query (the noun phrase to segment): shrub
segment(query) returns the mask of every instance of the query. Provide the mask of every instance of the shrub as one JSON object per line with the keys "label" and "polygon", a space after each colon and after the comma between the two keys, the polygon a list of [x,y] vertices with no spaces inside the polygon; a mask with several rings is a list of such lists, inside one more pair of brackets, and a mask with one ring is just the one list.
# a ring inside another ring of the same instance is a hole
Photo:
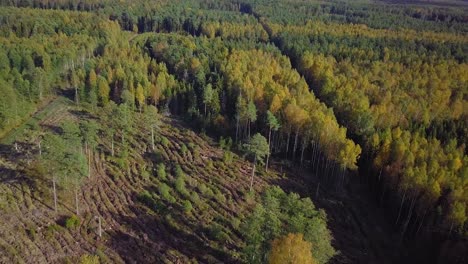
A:
{"label": "shrub", "polygon": [[52,224],[47,227],[47,231],[52,232],[60,231],[61,227],[59,225],[55,224]]}
{"label": "shrub", "polygon": [[206,196],[208,191],[208,187],[203,183],[200,183],[198,187],[201,193],[201,194]]}
{"label": "shrub", "polygon": [[99,257],[95,255],[83,255],[80,259],[80,264],[99,264]]}
{"label": "shrub", "polygon": [[210,169],[214,169],[214,166],[212,161],[210,159],[207,163],[207,167]]}
{"label": "shrub", "polygon": [[45,234],[45,238],[49,241],[51,241],[53,237],[55,232],[59,232],[61,230],[61,226],[57,224],[52,224],[48,226]]}
{"label": "shrub", "polygon": [[193,207],[190,201],[186,200],[184,200],[183,205],[185,213],[190,213],[193,208]]}
{"label": "shrub", "polygon": [[192,151],[195,150],[196,146],[193,142],[189,142],[188,145],[188,146]]}
{"label": "shrub", "polygon": [[30,239],[34,241],[36,238],[36,229],[34,227],[30,227],[32,228],[29,228],[26,230],[27,234],[30,238]]}
{"label": "shrub", "polygon": [[163,180],[167,179],[166,178],[166,174],[165,165],[162,163],[161,163],[157,165],[157,174],[158,178],[162,179]]}
{"label": "shrub", "polygon": [[192,193],[190,197],[190,200],[196,205],[198,205],[200,202],[200,198],[198,194],[199,193],[193,192]]}
{"label": "shrub", "polygon": [[226,199],[224,195],[218,190],[216,190],[215,198],[218,203],[222,204],[226,203]]}
{"label": "shrub", "polygon": [[142,192],[137,196],[137,198],[138,200],[147,205],[151,205],[153,201],[153,199],[150,193],[146,190]]}
{"label": "shrub", "polygon": [[98,248],[95,253],[99,258],[101,263],[112,263],[110,259],[107,257],[103,251],[104,250],[102,250]]}
{"label": "shrub", "polygon": [[169,143],[169,141],[166,137],[162,137],[161,140],[161,144],[165,147],[167,147]]}
{"label": "shrub", "polygon": [[183,177],[179,176],[176,180],[175,183],[175,187],[178,192],[183,195],[187,197],[189,196],[189,194],[187,190],[185,185],[185,181]]}
{"label": "shrub", "polygon": [[164,199],[172,203],[175,202],[175,198],[170,194],[170,188],[167,184],[163,183],[158,188],[160,194],[163,198]]}
{"label": "shrub", "polygon": [[199,148],[195,148],[193,151],[194,158],[196,159],[200,159],[200,155]]}
{"label": "shrub", "polygon": [[235,228],[233,229],[239,230],[241,223],[241,221],[237,218],[233,218],[231,222],[233,227]]}
{"label": "shrub", "polygon": [[220,140],[219,144],[221,149],[228,150],[230,150],[232,146],[232,139],[229,137],[225,138],[221,137]]}
{"label": "shrub", "polygon": [[65,227],[68,229],[74,229],[79,226],[80,222],[79,218],[75,215],[72,215],[72,216],[66,219],[65,223]]}
{"label": "shrub", "polygon": [[150,174],[147,170],[143,169],[141,172],[141,175],[144,180],[148,180],[150,176]]}
{"label": "shrub", "polygon": [[233,160],[233,156],[234,156],[233,152],[227,150],[225,151],[224,151],[223,155],[223,159],[224,163],[229,164],[231,164]]}
{"label": "shrub", "polygon": [[211,237],[218,241],[224,241],[222,242],[229,240],[229,236],[225,233],[220,225],[216,223],[214,223],[211,225],[210,232]]}
{"label": "shrub", "polygon": [[181,153],[185,156],[188,150],[187,146],[184,144],[182,144],[181,151]]}
{"label": "shrub", "polygon": [[176,177],[179,178],[183,178],[185,175],[181,167],[179,166],[181,165],[176,165],[175,172]]}

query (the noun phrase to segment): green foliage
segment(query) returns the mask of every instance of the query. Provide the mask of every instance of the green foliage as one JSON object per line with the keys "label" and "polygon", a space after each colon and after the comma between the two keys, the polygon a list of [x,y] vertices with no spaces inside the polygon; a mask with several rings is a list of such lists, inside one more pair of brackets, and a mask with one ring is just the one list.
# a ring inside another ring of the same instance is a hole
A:
{"label": "green foliage", "polygon": [[75,229],[80,225],[80,221],[78,217],[76,215],[72,215],[72,216],[66,219],[65,222],[65,227],[68,229]]}
{"label": "green foliage", "polygon": [[226,150],[230,150],[232,146],[233,142],[232,143],[232,138],[229,137],[225,138],[221,136],[219,140],[219,145],[221,149]]}
{"label": "green foliage", "polygon": [[146,190],[138,194],[138,200],[147,205],[148,206],[152,206],[153,202],[153,200],[152,196],[149,191]]}
{"label": "green foliage", "polygon": [[274,131],[276,131],[280,128],[280,124],[278,120],[271,111],[267,111],[267,123],[270,129]]}
{"label": "green foliage", "polygon": [[86,255],[88,254],[81,256],[79,264],[98,264],[100,263],[99,258],[99,256],[95,255]]}
{"label": "green foliage", "polygon": [[227,150],[223,152],[223,162],[227,164],[231,164],[233,160],[234,154],[234,153],[228,150]]}
{"label": "green foliage", "polygon": [[161,144],[165,147],[167,147],[169,143],[169,141],[166,137],[162,137],[161,140]]}
{"label": "green foliage", "polygon": [[303,233],[305,240],[312,243],[314,250],[313,254],[318,263],[326,263],[329,259],[335,255],[335,251],[331,245],[331,235],[326,225],[326,214],[321,210],[317,210],[312,202],[309,198],[300,198],[298,194],[293,193],[287,194],[277,186],[266,190],[262,197],[262,202],[256,206],[255,210],[247,219],[242,229],[242,232],[246,241],[246,245],[244,249],[245,261],[251,263],[262,263],[266,261],[265,257],[270,250],[271,241],[288,233]]}
{"label": "green foliage", "polygon": [[181,152],[184,157],[186,154],[187,154],[188,150],[187,146],[184,144],[182,144],[181,148]]}
{"label": "green foliage", "polygon": [[221,191],[217,190],[215,192],[215,197],[216,201],[220,204],[226,204],[226,198]]}
{"label": "green foliage", "polygon": [[[341,170],[356,169],[362,150],[366,154],[361,169],[377,174],[385,189],[403,198],[404,208],[413,206],[411,223],[427,213],[426,219],[437,218],[435,226],[466,233],[468,217],[466,186],[468,160],[466,155],[467,137],[467,39],[466,6],[458,2],[402,5],[355,1],[344,4],[339,1],[277,1],[274,5],[269,1],[257,0],[238,3],[234,1],[160,1],[150,4],[146,1],[134,1],[129,9],[127,1],[38,1],[6,1],[0,12],[0,138],[19,126],[33,113],[62,91],[72,94],[79,107],[103,117],[103,124],[80,114],[70,113],[86,121],[66,121],[53,133],[46,133],[42,141],[43,151],[39,167],[26,169],[25,174],[40,191],[40,181],[54,177],[61,188],[80,183],[87,170],[86,158],[80,150],[85,142],[92,150],[98,147],[100,133],[115,140],[116,157],[110,158],[122,171],[129,171],[134,137],[142,127],[146,137],[159,126],[158,108],[186,116],[196,125],[217,136],[235,136],[236,144],[255,134],[245,146],[248,153],[260,161],[269,154],[264,138],[256,132],[280,131],[272,135],[288,135],[275,138],[275,151],[295,154],[297,146],[305,152],[320,153],[314,158],[338,165]],[[228,168],[233,159],[232,140],[220,137],[224,163],[208,161],[205,169]],[[188,199],[182,168],[176,167],[175,189]],[[200,184],[199,188],[203,196],[224,201],[216,187]],[[200,148],[191,142],[180,146],[183,156],[191,149],[195,162],[201,162]],[[165,166],[161,163],[157,167],[158,178],[166,182]],[[174,201],[167,184],[160,193],[168,201]],[[48,123],[32,122],[31,130],[43,130]],[[153,162],[160,162],[168,155],[163,151],[155,154]],[[68,113],[57,112],[55,120],[68,119]],[[169,149],[169,139],[161,136],[160,144]],[[246,194],[246,202],[253,202],[253,193]],[[199,199],[193,192],[190,198],[195,205]],[[130,35],[129,31],[158,33]],[[136,105],[143,114],[135,115]]]}
{"label": "green foliage", "polygon": [[257,133],[253,137],[249,139],[248,143],[244,144],[244,146],[243,146],[247,152],[251,155],[255,157],[255,160],[263,160],[263,158],[269,154],[269,148],[268,143],[265,137],[264,138],[261,134]]}
{"label": "green foliage", "polygon": [[214,194],[212,190],[203,183],[201,183],[200,185],[199,183],[198,189],[199,189],[201,194],[208,198],[210,198],[214,196]]}
{"label": "green foliage", "polygon": [[166,180],[166,171],[164,163],[159,163],[157,166],[157,174],[158,178],[162,180]]}
{"label": "green foliage", "polygon": [[210,228],[210,235],[216,240],[221,242],[225,242],[229,240],[229,235],[226,234],[223,229],[222,226],[216,223],[213,223]]}
{"label": "green foliage", "polygon": [[165,183],[161,183],[158,188],[158,190],[163,199],[171,203],[173,203],[177,200],[171,195],[170,191],[172,189],[166,184]]}
{"label": "green foliage", "polygon": [[184,200],[183,205],[185,214],[186,213],[190,213],[192,211],[193,207],[190,201],[186,200]]}
{"label": "green foliage", "polygon": [[198,205],[200,204],[200,198],[197,192],[192,192],[190,196],[190,199],[193,204]]}
{"label": "green foliage", "polygon": [[31,240],[34,241],[36,240],[37,234],[36,229],[33,227],[31,227],[26,230],[26,231]]}
{"label": "green foliage", "polygon": [[177,191],[181,194],[186,197],[189,197],[190,195],[186,188],[185,184],[185,180],[183,176],[183,175],[181,176],[177,176],[175,183],[175,187]]}
{"label": "green foliage", "polygon": [[185,177],[185,173],[184,172],[180,166],[180,165],[177,164],[175,168],[175,176],[178,178],[183,178]]}

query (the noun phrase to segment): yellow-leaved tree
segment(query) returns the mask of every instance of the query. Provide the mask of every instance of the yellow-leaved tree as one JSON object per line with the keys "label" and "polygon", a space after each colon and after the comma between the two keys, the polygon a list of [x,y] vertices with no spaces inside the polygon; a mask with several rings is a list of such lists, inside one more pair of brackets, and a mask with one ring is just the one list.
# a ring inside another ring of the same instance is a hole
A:
{"label": "yellow-leaved tree", "polygon": [[315,264],[316,262],[313,258],[311,251],[311,243],[303,239],[303,234],[298,233],[298,234],[289,233],[287,235],[274,240],[272,243],[272,247],[268,259],[270,264],[295,264],[299,263],[304,264]]}

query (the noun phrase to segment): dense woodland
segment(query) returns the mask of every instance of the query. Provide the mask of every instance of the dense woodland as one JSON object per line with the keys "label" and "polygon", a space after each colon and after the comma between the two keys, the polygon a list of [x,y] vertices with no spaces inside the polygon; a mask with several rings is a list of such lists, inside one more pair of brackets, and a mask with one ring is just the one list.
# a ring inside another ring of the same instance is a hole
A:
{"label": "dense woodland", "polygon": [[[29,174],[42,175],[52,182],[54,188],[76,190],[89,178],[92,153],[105,153],[120,170],[131,172],[132,142],[144,137],[153,153],[157,144],[168,145],[167,138],[158,136],[162,114],[181,117],[196,131],[218,138],[227,163],[240,154],[253,165],[250,192],[255,178],[268,172],[270,159],[303,171],[328,188],[339,190],[354,176],[367,185],[372,200],[382,207],[402,239],[412,241],[423,235],[433,235],[455,240],[466,240],[468,232],[468,159],[466,147],[468,143],[468,5],[458,1],[414,3],[403,4],[398,1],[357,2],[285,0],[275,4],[261,0],[98,1],[88,0],[0,0],[0,138],[8,136],[23,125],[31,116],[58,97],[67,95],[76,107],[94,117],[79,122],[65,121],[52,133],[31,125],[32,134],[41,151],[41,157],[25,170]],[[301,198],[278,187],[265,190],[235,233],[243,243],[241,252],[234,260],[249,263],[281,263],[282,252],[297,242],[296,258],[308,263],[325,263],[338,253],[331,245],[332,237],[326,226],[327,214],[316,208],[309,198]],[[191,211],[193,200],[186,190],[182,168],[175,166],[175,187],[185,199],[184,210]],[[158,166],[159,197],[169,203],[175,203],[167,188],[165,168],[173,166],[161,162]],[[155,208],[158,198],[147,192],[140,194],[139,199],[150,208]],[[185,146],[180,149],[184,153],[195,148]],[[80,214],[76,199],[76,215]],[[301,246],[312,250],[300,251]]]}

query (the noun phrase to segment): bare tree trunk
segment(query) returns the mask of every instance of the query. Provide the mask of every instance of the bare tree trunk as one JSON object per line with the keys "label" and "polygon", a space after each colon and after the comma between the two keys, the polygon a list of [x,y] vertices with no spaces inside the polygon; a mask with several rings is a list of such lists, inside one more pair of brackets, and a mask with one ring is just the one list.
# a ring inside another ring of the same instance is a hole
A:
{"label": "bare tree trunk", "polygon": [[57,200],[56,185],[56,180],[54,176],[53,178],[53,187],[54,203],[54,210],[56,214],[57,212]]}
{"label": "bare tree trunk", "polygon": [[422,219],[416,232],[416,236],[418,234],[423,224],[425,217],[425,216],[427,212],[427,208],[424,212],[424,215],[423,213]]}
{"label": "bare tree trunk", "polygon": [[98,226],[99,224],[98,229],[99,238],[100,237],[102,237],[102,229],[101,222],[101,218],[102,217],[98,216]]}
{"label": "bare tree trunk", "polygon": [[297,146],[298,136],[299,128],[297,128],[296,131],[294,143],[293,152],[293,159],[294,161],[295,157]]}
{"label": "bare tree trunk", "polygon": [[306,141],[304,138],[301,151],[301,156],[300,161],[301,167],[303,163],[304,152],[307,145],[306,146]]}
{"label": "bare tree trunk", "polygon": [[152,146],[152,150],[156,149],[155,148],[154,137],[154,128],[152,125],[151,130],[151,140],[152,140],[151,142]]}
{"label": "bare tree trunk", "polygon": [[75,189],[75,196],[76,212],[77,217],[79,214],[79,208],[78,193],[78,186],[76,186]]}
{"label": "bare tree trunk", "polygon": [[271,126],[269,129],[268,143],[269,149],[269,153],[267,154],[266,161],[265,170],[268,171],[269,158],[271,151]]}
{"label": "bare tree trunk", "polygon": [[288,132],[287,138],[286,149],[286,158],[288,155],[289,148],[290,138],[291,131],[291,127],[290,125]]}
{"label": "bare tree trunk", "polygon": [[239,125],[239,119],[240,119],[236,114],[236,129],[235,140],[236,144],[238,141]]}
{"label": "bare tree trunk", "polygon": [[79,104],[79,98],[78,94],[77,85],[74,85],[75,87],[74,86],[75,90],[75,102],[78,106]]}
{"label": "bare tree trunk", "polygon": [[412,212],[413,214],[416,198],[417,197],[413,198],[411,203],[410,206],[410,207],[407,218],[404,225],[403,230],[401,235],[404,236],[404,235],[406,231],[412,216]]}
{"label": "bare tree trunk", "polygon": [[250,191],[252,191],[254,177],[256,166],[256,161],[257,157],[255,156],[253,164],[253,167],[251,176]]}
{"label": "bare tree trunk", "polygon": [[114,139],[112,135],[111,142],[111,155],[114,156]]}
{"label": "bare tree trunk", "polygon": [[88,155],[88,178],[92,177],[91,176],[91,152],[89,152]]}
{"label": "bare tree trunk", "polygon": [[399,211],[398,216],[396,220],[395,225],[398,223],[400,217],[403,204],[405,199],[406,191],[406,189],[402,198],[402,200]]}

